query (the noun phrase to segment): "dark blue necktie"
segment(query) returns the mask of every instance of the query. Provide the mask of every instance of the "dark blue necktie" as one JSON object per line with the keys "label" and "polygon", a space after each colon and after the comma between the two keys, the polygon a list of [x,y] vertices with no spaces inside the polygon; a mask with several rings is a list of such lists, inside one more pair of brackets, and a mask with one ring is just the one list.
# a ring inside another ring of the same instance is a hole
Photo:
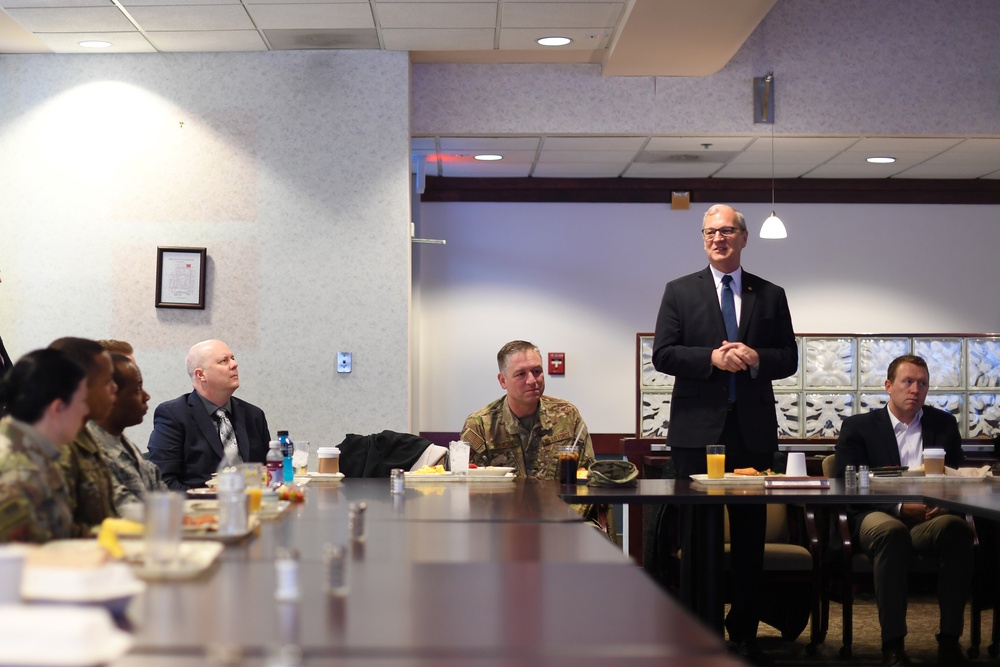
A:
{"label": "dark blue necktie", "polygon": [[[727,274],[722,277],[722,284],[721,309],[727,333],[727,338],[728,342],[736,342],[738,335],[738,326],[736,314],[734,294],[731,285],[733,279],[732,276]],[[729,402],[735,402],[736,398],[736,389],[735,374],[730,373],[729,386]]]}

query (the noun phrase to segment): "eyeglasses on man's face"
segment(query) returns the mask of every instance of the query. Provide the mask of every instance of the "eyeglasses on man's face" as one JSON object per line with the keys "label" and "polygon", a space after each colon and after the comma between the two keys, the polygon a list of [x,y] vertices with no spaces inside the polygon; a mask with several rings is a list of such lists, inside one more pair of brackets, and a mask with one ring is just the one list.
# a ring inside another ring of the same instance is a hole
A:
{"label": "eyeglasses on man's face", "polygon": [[715,228],[703,228],[701,232],[706,240],[712,240],[717,233],[722,236],[722,238],[727,239],[736,234],[743,231],[738,227],[728,226],[727,227]]}

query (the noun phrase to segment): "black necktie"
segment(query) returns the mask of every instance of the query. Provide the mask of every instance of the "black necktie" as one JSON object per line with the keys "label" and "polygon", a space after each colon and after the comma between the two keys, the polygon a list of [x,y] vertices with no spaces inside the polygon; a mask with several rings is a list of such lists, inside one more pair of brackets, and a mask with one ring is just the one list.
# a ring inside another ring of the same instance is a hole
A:
{"label": "black necktie", "polygon": [[215,411],[214,416],[218,423],[220,437],[225,453],[231,448],[236,452],[236,457],[241,460],[238,450],[238,444],[234,429],[225,410],[220,408]]}
{"label": "black necktie", "polygon": [[[735,342],[738,337],[738,326],[736,314],[734,294],[731,285],[733,279],[732,276],[727,274],[722,277],[722,285],[721,308],[726,329],[728,342]],[[736,391],[735,374],[730,374],[729,387],[729,402],[735,402],[736,398]]]}

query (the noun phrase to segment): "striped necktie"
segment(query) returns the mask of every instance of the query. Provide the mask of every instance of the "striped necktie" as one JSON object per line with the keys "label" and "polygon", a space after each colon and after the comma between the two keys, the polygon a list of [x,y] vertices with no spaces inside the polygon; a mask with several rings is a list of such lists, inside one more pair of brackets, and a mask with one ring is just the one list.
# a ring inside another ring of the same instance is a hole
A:
{"label": "striped necktie", "polygon": [[[727,333],[727,338],[728,342],[735,342],[738,337],[738,326],[736,314],[734,294],[731,285],[733,280],[732,276],[727,274],[722,277],[722,282],[721,309]],[[735,374],[731,373],[729,381],[729,402],[733,404],[736,400],[736,387]]]}

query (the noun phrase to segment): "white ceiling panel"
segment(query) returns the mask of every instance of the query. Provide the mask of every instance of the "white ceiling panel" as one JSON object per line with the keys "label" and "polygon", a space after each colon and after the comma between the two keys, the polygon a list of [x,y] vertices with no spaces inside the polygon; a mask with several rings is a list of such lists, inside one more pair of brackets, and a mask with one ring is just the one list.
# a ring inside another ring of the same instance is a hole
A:
{"label": "white ceiling panel", "polygon": [[258,4],[245,7],[259,29],[340,29],[373,28],[375,24],[369,7],[365,5],[321,4]]}
{"label": "white ceiling panel", "polygon": [[561,164],[555,163],[551,164],[539,163],[531,173],[534,177],[588,178],[615,178],[619,176],[628,164],[624,162],[619,164],[609,163],[573,163]]}
{"label": "white ceiling panel", "polygon": [[[727,151],[736,151],[743,150],[753,142],[753,137],[719,137],[715,136],[693,137],[674,137],[656,136],[651,138],[644,150],[651,151],[691,152],[695,153],[708,150]],[[707,143],[708,148],[704,148]]]}
{"label": "white ceiling panel", "polygon": [[94,40],[107,41],[113,43],[111,47],[99,49],[100,53],[130,53],[155,52],[156,50],[139,31],[107,33],[100,32],[90,33],[36,33],[37,37],[49,48],[56,53],[92,53],[96,49],[80,46],[78,42],[86,40]]}
{"label": "white ceiling panel", "polygon": [[494,41],[494,29],[382,29],[384,48],[391,51],[413,51],[492,50]]}
{"label": "white ceiling panel", "polygon": [[977,179],[988,175],[998,170],[1000,166],[994,165],[971,164],[967,165],[935,165],[925,163],[902,171],[896,177],[901,178],[948,179]]}
{"label": "white ceiling panel", "polygon": [[491,161],[475,160],[474,155],[484,153],[480,150],[468,152],[454,152],[441,150],[441,161],[449,163],[460,163],[464,162],[478,164],[485,164],[514,163],[531,165],[534,161],[535,155],[535,151],[525,150],[521,151],[515,150],[507,150],[502,153],[503,159],[498,161]]}
{"label": "white ceiling panel", "polygon": [[803,178],[832,178],[836,179],[847,178],[887,178],[894,177],[905,168],[895,164],[884,165],[880,164],[828,164],[821,165],[803,175]]}
{"label": "white ceiling panel", "polygon": [[537,40],[542,37],[557,35],[570,38],[572,42],[565,46],[559,47],[560,51],[586,50],[605,49],[609,42],[609,31],[602,28],[558,28],[550,29],[541,27],[539,28],[503,28],[500,33],[499,49],[508,50],[524,50],[551,51],[553,47],[548,47],[538,44]]}
{"label": "white ceiling panel", "polygon": [[213,44],[218,46],[212,51],[231,52],[246,51],[267,51],[267,46],[255,30],[239,30],[222,32],[208,31],[190,31],[150,32],[146,33],[148,38],[158,50],[168,52],[204,52],[206,44]]}
{"label": "white ceiling panel", "polygon": [[547,136],[542,147],[546,150],[583,150],[598,151],[615,150],[638,151],[647,142],[648,138],[644,136],[621,137],[573,136]]}
{"label": "white ceiling panel", "polygon": [[695,162],[686,164],[668,163],[644,164],[632,164],[623,176],[628,177],[651,178],[666,178],[670,177],[681,178],[706,178],[712,175],[721,166],[716,163],[703,163]]}
{"label": "white ceiling panel", "polygon": [[174,6],[197,5],[211,5],[234,4],[240,4],[240,0],[120,0],[122,6],[128,11],[130,7],[143,6]]}
{"label": "white ceiling panel", "polygon": [[113,7],[114,3],[110,0],[0,0],[0,5],[5,9],[24,7],[43,8],[58,8],[81,7],[95,6],[100,7]]}
{"label": "white ceiling panel", "polygon": [[501,25],[506,28],[529,28],[543,25],[566,28],[614,27],[625,7],[625,2],[548,2],[506,3],[502,5]]}
{"label": "white ceiling panel", "polygon": [[594,163],[614,163],[619,164],[623,167],[629,163],[635,156],[635,151],[587,151],[583,150],[575,151],[549,150],[543,148],[538,158],[538,163],[559,163],[568,164],[589,162]]}
{"label": "white ceiling panel", "polygon": [[384,28],[495,28],[497,14],[495,5],[483,3],[457,3],[426,2],[412,3],[382,2],[378,4],[379,25]]}
{"label": "white ceiling panel", "polygon": [[541,140],[537,137],[441,137],[440,142],[442,152],[454,152],[458,151],[475,152],[506,150],[536,150]]}
{"label": "white ceiling panel", "polygon": [[193,5],[189,6],[159,7],[134,7],[128,11],[145,31],[210,31],[253,30],[254,26],[243,5],[208,5],[202,6]]}
{"label": "white ceiling panel", "polygon": [[11,8],[6,12],[19,23],[30,31],[39,33],[70,32],[74,33],[85,32],[121,32],[135,30],[134,26],[117,7],[44,8]]}

